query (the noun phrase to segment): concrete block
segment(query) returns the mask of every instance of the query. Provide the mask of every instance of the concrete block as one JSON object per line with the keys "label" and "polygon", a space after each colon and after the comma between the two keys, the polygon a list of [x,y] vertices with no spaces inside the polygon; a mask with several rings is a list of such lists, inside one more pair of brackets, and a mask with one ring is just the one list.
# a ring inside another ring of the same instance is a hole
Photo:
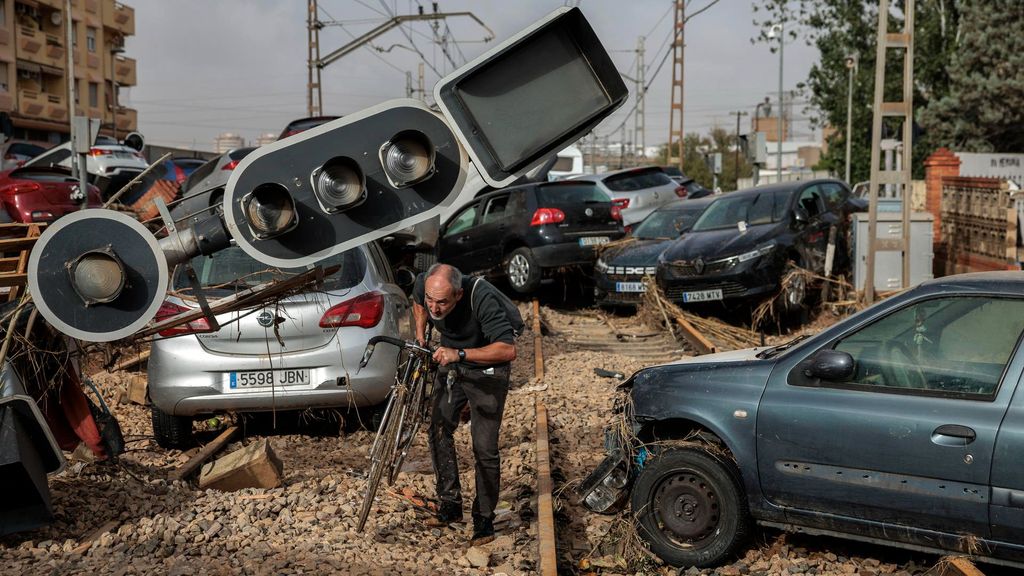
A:
{"label": "concrete block", "polygon": [[141,405],[148,405],[147,394],[147,380],[143,377],[134,376],[129,379],[127,393],[128,398],[130,402]]}
{"label": "concrete block", "polygon": [[233,491],[245,488],[272,488],[282,485],[283,464],[273,451],[268,441],[263,439],[233,452],[211,463],[204,465],[200,473],[199,486],[202,490],[209,488],[224,491]]}

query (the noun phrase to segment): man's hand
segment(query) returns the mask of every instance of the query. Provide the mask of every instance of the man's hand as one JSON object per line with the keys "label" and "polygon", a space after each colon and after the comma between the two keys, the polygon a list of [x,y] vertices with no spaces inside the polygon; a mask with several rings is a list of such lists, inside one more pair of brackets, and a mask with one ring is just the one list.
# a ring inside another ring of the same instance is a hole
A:
{"label": "man's hand", "polygon": [[433,359],[438,362],[442,366],[446,366],[449,364],[455,363],[459,361],[458,351],[456,349],[444,347],[438,347],[433,354]]}

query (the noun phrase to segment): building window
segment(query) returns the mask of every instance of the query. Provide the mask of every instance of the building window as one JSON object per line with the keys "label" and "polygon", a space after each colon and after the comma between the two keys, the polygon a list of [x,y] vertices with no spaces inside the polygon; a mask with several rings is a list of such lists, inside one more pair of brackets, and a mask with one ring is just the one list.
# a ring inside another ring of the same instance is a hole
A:
{"label": "building window", "polygon": [[88,84],[89,98],[89,108],[98,108],[98,84],[91,82]]}
{"label": "building window", "polygon": [[91,27],[87,27],[86,30],[87,50],[91,53],[96,53],[96,28]]}
{"label": "building window", "polygon": [[9,91],[8,78],[8,62],[0,62],[0,91],[5,93]]}
{"label": "building window", "polygon": [[72,39],[72,48],[77,50],[78,44],[78,30],[77,21],[72,21],[71,25]]}
{"label": "building window", "polygon": [[6,0],[0,0],[0,27],[7,27],[6,14]]}

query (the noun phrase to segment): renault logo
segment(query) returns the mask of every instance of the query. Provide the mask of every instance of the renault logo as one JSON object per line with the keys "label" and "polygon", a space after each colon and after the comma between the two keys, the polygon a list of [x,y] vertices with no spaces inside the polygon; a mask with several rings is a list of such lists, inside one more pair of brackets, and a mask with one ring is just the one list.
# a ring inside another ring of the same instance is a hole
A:
{"label": "renault logo", "polygon": [[592,208],[586,208],[585,211],[585,215],[589,217],[594,215],[592,214],[594,213]]}
{"label": "renault logo", "polygon": [[258,324],[264,327],[271,327],[274,323],[275,316],[268,310],[264,310],[258,315],[257,320]]}
{"label": "renault logo", "polygon": [[693,265],[696,272],[699,275],[703,274],[705,267],[705,263],[701,257],[699,257],[694,261]]}

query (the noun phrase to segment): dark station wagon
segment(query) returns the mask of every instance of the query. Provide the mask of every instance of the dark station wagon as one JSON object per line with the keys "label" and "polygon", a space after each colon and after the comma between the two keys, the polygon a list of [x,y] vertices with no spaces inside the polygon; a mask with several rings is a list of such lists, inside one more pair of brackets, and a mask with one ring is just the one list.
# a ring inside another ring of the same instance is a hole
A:
{"label": "dark station wagon", "polygon": [[610,198],[594,184],[587,182],[557,181],[508,188],[484,194],[457,211],[441,228],[437,248],[438,261],[455,266],[464,272],[482,272],[494,276],[504,276],[514,291],[525,294],[535,291],[544,277],[564,268],[574,266],[592,266],[596,258],[595,247],[623,237],[624,232],[618,207],[613,205]]}

